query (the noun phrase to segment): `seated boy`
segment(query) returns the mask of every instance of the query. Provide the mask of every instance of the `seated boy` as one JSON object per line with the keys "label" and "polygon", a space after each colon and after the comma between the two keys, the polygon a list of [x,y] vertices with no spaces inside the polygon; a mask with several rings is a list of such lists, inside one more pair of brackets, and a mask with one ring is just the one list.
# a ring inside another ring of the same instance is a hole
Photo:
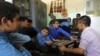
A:
{"label": "seated boy", "polygon": [[49,39],[48,32],[49,31],[48,27],[44,27],[43,29],[42,27],[40,34],[39,32],[36,38],[37,42],[37,47],[41,49],[39,50],[42,52],[47,52],[48,50],[47,46],[45,45],[51,45],[52,43],[53,42]]}

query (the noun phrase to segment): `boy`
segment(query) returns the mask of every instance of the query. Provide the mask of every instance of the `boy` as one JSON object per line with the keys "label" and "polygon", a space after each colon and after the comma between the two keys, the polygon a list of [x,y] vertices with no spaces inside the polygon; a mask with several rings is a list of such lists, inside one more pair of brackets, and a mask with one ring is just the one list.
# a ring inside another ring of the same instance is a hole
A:
{"label": "boy", "polygon": [[67,38],[71,39],[72,40],[77,40],[70,35],[72,34],[70,34],[62,29],[62,28],[59,27],[59,21],[55,19],[49,22],[51,23],[48,25],[50,25],[49,28],[49,36],[52,41],[59,41],[58,38],[59,34],[61,33],[62,34]]}
{"label": "boy", "polygon": [[19,27],[19,9],[14,5],[7,2],[0,2],[0,56],[23,56],[21,52],[20,52],[10,43],[9,36],[8,37],[9,33],[16,31]]}
{"label": "boy", "polygon": [[37,43],[37,47],[40,48],[40,51],[45,52],[49,51],[46,49],[48,49],[46,45],[47,44],[48,45],[52,44],[51,40],[49,39],[48,32],[49,31],[48,27],[44,27],[43,29],[42,27],[40,34],[39,32],[36,38],[36,39],[38,42]]}
{"label": "boy", "polygon": [[23,16],[21,16],[20,18],[19,16],[20,25],[20,29],[19,27],[18,32],[22,34],[26,34],[25,29],[29,27],[30,24],[28,22],[28,18]]}

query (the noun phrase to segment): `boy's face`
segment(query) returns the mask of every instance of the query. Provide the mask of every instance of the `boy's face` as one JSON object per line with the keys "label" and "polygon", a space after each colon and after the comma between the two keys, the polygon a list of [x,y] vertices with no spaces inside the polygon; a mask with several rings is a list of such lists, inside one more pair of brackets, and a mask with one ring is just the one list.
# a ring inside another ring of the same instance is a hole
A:
{"label": "boy's face", "polygon": [[75,17],[78,19],[81,17],[78,15]]}
{"label": "boy's face", "polygon": [[54,28],[58,28],[59,26],[59,22],[56,21],[53,25]]}
{"label": "boy's face", "polygon": [[43,36],[49,35],[48,34],[48,30],[44,29],[42,29],[41,32]]}
{"label": "boy's face", "polygon": [[29,23],[28,28],[32,27],[32,23],[28,22]]}
{"label": "boy's face", "polygon": [[17,15],[13,18],[13,21],[9,20],[7,20],[6,28],[8,32],[12,32],[17,30],[19,27],[20,22],[19,21],[19,14],[15,14]]}
{"label": "boy's face", "polygon": [[28,20],[23,21],[21,23],[21,27],[27,28],[29,25],[29,24]]}
{"label": "boy's face", "polygon": [[77,26],[79,30],[83,30],[83,24],[79,22],[78,21],[78,25]]}

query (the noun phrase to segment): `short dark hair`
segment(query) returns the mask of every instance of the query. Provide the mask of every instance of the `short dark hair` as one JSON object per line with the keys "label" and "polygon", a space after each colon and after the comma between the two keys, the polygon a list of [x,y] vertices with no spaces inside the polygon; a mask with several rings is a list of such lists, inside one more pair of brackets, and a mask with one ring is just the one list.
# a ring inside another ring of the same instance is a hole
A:
{"label": "short dark hair", "polygon": [[27,22],[32,23],[32,20],[30,19],[27,20],[29,21]]}
{"label": "short dark hair", "polygon": [[54,19],[50,21],[49,24],[50,25],[55,24],[55,22],[60,22],[56,19]]}
{"label": "short dark hair", "polygon": [[83,16],[81,16],[79,20],[79,23],[82,23],[86,26],[90,26],[91,22],[91,20],[89,16],[85,15]]}
{"label": "short dark hair", "polygon": [[19,12],[19,8],[15,6],[15,5],[8,2],[0,2],[0,23],[1,25],[1,21],[2,17],[5,17],[9,20],[13,21],[13,19],[16,15],[17,14],[21,13]]}
{"label": "short dark hair", "polygon": [[23,21],[28,20],[28,18],[24,16],[20,16],[19,19],[19,21]]}
{"label": "short dark hair", "polygon": [[49,28],[48,27],[44,27],[40,30],[47,29],[45,30],[49,31]]}
{"label": "short dark hair", "polygon": [[81,14],[79,13],[77,13],[76,16],[81,16]]}

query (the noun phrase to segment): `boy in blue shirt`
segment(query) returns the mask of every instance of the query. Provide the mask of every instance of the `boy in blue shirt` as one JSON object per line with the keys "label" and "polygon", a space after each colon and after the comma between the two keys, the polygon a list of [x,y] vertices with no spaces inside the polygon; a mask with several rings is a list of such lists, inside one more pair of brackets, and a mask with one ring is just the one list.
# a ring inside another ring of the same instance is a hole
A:
{"label": "boy in blue shirt", "polygon": [[48,27],[44,27],[43,29],[42,27],[40,34],[39,32],[36,38],[36,39],[38,42],[37,43],[37,47],[41,50],[39,51],[45,52],[49,51],[46,49],[48,49],[46,45],[47,44],[48,45],[52,44],[51,40],[49,39],[48,32],[49,31]]}
{"label": "boy in blue shirt", "polygon": [[20,25],[19,20],[19,9],[14,5],[10,3],[6,2],[0,2],[0,56],[23,56],[23,54],[12,45],[9,39],[9,35],[8,37],[9,33],[14,32],[19,28],[19,23]]}
{"label": "boy in blue shirt", "polygon": [[49,22],[51,23],[48,25],[50,25],[49,28],[49,36],[52,41],[59,41],[58,38],[59,34],[61,33],[62,34],[67,38],[71,39],[72,40],[77,40],[70,35],[72,34],[70,34],[62,29],[62,28],[59,27],[59,21],[56,19],[53,20]]}

